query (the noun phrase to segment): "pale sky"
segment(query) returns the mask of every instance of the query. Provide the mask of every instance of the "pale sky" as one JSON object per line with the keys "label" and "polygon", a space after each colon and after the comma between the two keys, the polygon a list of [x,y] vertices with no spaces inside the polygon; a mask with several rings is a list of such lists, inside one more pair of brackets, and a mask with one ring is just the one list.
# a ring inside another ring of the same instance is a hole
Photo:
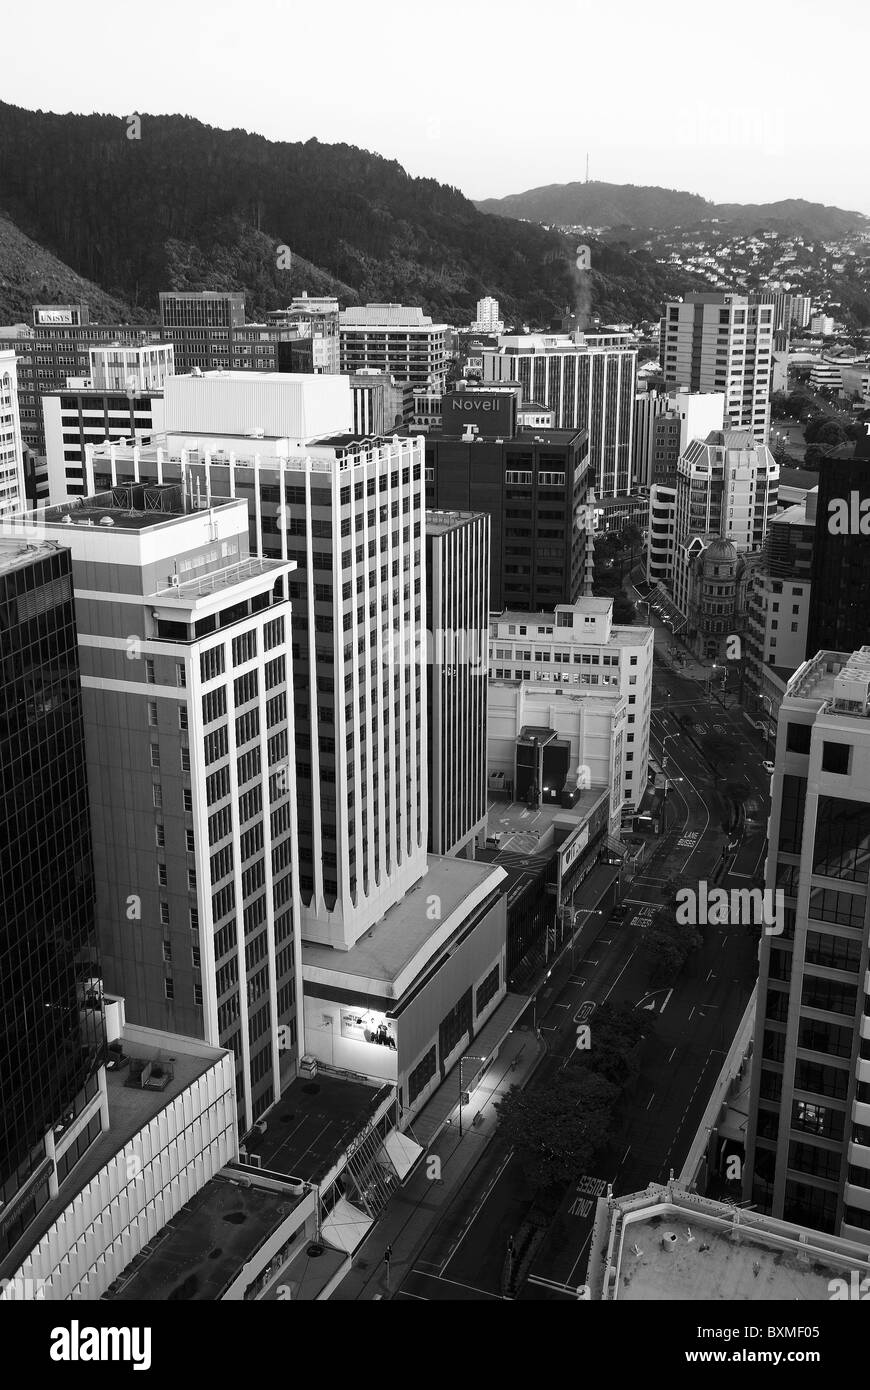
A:
{"label": "pale sky", "polygon": [[277,140],[345,141],[398,160],[410,173],[456,185],[471,198],[495,197],[541,185],[583,180],[588,149],[591,179],[686,189],[715,201],[758,202],[797,197],[870,213],[870,126],[867,119],[869,6],[865,0],[673,0],[608,4],[598,0],[442,0],[425,4],[418,0],[266,0],[154,0],[126,5],[115,0],[42,0],[42,4],[4,6],[1,99],[35,110],[183,113],[222,128],[241,127]]}

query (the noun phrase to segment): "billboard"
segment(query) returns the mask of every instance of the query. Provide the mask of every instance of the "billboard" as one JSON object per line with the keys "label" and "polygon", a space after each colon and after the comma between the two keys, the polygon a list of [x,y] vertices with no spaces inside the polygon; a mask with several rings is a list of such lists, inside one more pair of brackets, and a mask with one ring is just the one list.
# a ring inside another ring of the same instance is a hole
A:
{"label": "billboard", "polygon": [[41,309],[37,311],[37,323],[41,325],[73,325],[73,315],[71,310],[67,309]]}
{"label": "billboard", "polygon": [[442,433],[446,436],[457,437],[462,435],[467,425],[475,425],[480,435],[492,437],[513,438],[516,431],[517,399],[514,392],[459,391],[446,394],[442,402]]}

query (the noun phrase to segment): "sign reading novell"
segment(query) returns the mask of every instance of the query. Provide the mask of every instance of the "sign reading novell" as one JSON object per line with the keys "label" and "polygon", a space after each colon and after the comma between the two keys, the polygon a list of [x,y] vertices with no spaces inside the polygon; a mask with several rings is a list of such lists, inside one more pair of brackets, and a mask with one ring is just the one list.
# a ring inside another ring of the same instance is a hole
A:
{"label": "sign reading novell", "polygon": [[517,403],[515,394],[511,392],[486,392],[471,391],[447,393],[442,399],[442,434],[450,436],[461,436],[469,424],[475,426],[481,436],[508,438],[514,437],[516,430]]}

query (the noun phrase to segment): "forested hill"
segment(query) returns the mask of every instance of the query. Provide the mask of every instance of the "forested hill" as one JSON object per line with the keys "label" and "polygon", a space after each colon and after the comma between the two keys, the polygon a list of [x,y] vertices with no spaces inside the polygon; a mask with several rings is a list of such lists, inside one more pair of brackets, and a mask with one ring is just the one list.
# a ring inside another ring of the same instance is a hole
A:
{"label": "forested hill", "polygon": [[[398,163],[347,145],[275,142],[241,130],[221,131],[189,117],[141,115],[140,139],[128,139],[129,122],[116,116],[36,113],[0,102],[0,209],[23,231],[73,269],[139,311],[153,311],[160,289],[242,288],[247,292],[249,316],[283,305],[300,290],[337,293],[345,302],[370,299],[415,302],[451,322],[469,322],[479,296],[496,295],[506,317],[545,321],[572,299],[571,263],[561,239],[541,228],[482,214],[459,191],[430,179],[411,178]],[[279,246],[291,248],[290,270],[277,268]]]}

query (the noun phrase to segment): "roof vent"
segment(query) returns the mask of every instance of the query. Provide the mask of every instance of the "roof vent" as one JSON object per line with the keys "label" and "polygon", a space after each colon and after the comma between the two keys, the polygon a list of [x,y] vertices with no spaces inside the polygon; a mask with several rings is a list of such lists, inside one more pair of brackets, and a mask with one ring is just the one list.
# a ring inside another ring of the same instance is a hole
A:
{"label": "roof vent", "polygon": [[109,516],[104,516],[101,520],[99,524],[105,527],[111,527],[115,524],[113,519]]}

